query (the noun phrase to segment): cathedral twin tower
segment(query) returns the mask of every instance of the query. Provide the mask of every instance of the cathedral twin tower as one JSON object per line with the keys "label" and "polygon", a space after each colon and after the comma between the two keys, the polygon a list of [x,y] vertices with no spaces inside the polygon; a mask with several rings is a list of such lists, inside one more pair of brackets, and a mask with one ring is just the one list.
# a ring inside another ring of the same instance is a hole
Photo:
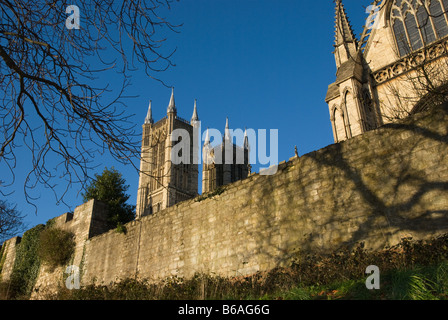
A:
{"label": "cathedral twin tower", "polygon": [[[167,111],[167,116],[155,123],[153,119],[151,101],[143,126],[140,172],[136,212],[137,218],[152,214],[183,201],[196,197],[198,193],[198,173],[199,163],[197,155],[199,154],[196,137],[201,136],[197,105],[195,100],[193,115],[190,122],[177,116],[177,111],[173,89]],[[250,172],[248,139],[246,135],[243,147],[234,145],[230,134],[228,119],[222,144],[212,147],[210,141],[208,130],[203,148],[204,158],[202,181],[202,193],[211,192],[224,185],[246,178]],[[182,149],[178,151],[175,146],[182,141],[173,134],[180,129],[188,135],[186,144],[187,150]],[[180,156],[184,161],[174,161],[173,156]],[[239,154],[243,154],[243,159],[238,159]],[[186,152],[183,157],[179,153]]]}

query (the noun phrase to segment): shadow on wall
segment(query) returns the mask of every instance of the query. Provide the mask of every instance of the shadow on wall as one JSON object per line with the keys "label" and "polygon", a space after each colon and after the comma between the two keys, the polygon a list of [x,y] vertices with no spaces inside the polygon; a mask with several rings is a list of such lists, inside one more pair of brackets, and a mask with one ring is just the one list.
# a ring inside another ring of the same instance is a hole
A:
{"label": "shadow on wall", "polygon": [[248,203],[242,207],[255,206],[257,225],[244,230],[257,245],[253,252],[243,255],[244,262],[264,255],[263,261],[276,261],[276,266],[282,266],[301,251],[316,251],[327,252],[344,247],[351,249],[359,242],[365,242],[367,248],[379,249],[396,244],[403,238],[409,236],[421,239],[448,231],[448,103],[429,111],[415,115],[398,123],[389,124],[381,128],[350,140],[311,153],[291,161],[280,167],[277,175],[270,177],[257,177],[256,183],[248,184],[247,197]]}

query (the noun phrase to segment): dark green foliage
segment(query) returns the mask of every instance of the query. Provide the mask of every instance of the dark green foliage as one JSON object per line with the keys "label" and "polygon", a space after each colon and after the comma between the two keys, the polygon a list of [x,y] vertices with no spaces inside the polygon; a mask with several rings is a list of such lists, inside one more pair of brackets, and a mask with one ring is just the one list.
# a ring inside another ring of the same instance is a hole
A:
{"label": "dark green foliage", "polygon": [[330,255],[308,254],[298,258],[294,261],[292,266],[300,275],[302,282],[307,285],[320,284],[327,284],[333,282],[358,278],[365,273],[366,266],[373,265],[377,265],[382,272],[411,268],[420,265],[431,265],[448,259],[448,234],[428,241],[413,241],[412,238],[404,238],[399,244],[380,251],[369,251],[364,249],[364,244],[360,244],[352,250],[345,248],[338,251]]}
{"label": "dark green foliage", "polygon": [[116,231],[119,233],[125,234],[127,233],[127,229],[125,225],[122,224],[124,223],[118,222],[116,227]]}
{"label": "dark green foliage", "polygon": [[226,189],[226,187],[224,186],[220,186],[215,190],[211,192],[207,193],[197,197],[195,200],[195,202],[200,202],[210,198],[212,198],[216,196],[221,195]]}
{"label": "dark green foliage", "polygon": [[107,169],[106,167],[101,175],[95,174],[95,178],[87,188],[85,193],[83,193],[83,198],[84,202],[94,199],[102,201],[108,205],[109,213],[108,222],[110,228],[115,228],[120,224],[118,223],[124,224],[135,219],[135,206],[126,203],[130,196],[126,193],[129,188],[122,176],[115,168]]}
{"label": "dark green foliage", "polygon": [[40,233],[40,238],[39,257],[44,264],[48,265],[52,269],[58,266],[62,266],[68,262],[74,252],[75,246],[74,236],[72,233],[56,228],[52,227],[48,227]]}
{"label": "dark green foliage", "polygon": [[10,298],[20,299],[29,297],[31,293],[38,275],[40,267],[40,259],[38,254],[40,238],[40,234],[45,227],[44,225],[39,225],[25,232],[20,242],[17,246],[15,263],[13,269],[9,286],[11,295]]}

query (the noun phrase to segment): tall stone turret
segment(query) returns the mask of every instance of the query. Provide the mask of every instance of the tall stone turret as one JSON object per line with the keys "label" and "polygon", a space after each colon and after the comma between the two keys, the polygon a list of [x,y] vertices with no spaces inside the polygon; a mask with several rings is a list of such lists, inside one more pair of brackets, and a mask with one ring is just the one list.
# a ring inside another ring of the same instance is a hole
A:
{"label": "tall stone turret", "polygon": [[[164,118],[154,123],[152,116],[152,102],[150,102],[147,114],[143,126],[142,146],[139,183],[137,199],[137,205],[136,212],[137,218],[150,214],[155,213],[182,201],[195,197],[198,193],[198,162],[193,162],[193,156],[197,151],[197,146],[193,143],[194,139],[194,129],[199,120],[196,105],[194,109],[194,119],[190,122],[177,116],[177,109],[174,96],[174,88],[172,88],[170,100],[167,109],[167,116]],[[175,165],[172,160],[172,153],[173,147],[180,141],[173,141],[172,134],[176,129],[182,129],[189,134],[189,153],[191,156],[189,160]]]}
{"label": "tall stone turret", "polygon": [[222,186],[247,178],[251,169],[249,161],[249,142],[246,130],[244,134],[243,147],[234,144],[233,139],[229,125],[229,120],[227,117],[222,142],[219,146],[211,147],[210,140],[209,130],[207,130],[205,141],[203,148],[204,164],[203,162],[202,192],[204,193],[211,192]]}

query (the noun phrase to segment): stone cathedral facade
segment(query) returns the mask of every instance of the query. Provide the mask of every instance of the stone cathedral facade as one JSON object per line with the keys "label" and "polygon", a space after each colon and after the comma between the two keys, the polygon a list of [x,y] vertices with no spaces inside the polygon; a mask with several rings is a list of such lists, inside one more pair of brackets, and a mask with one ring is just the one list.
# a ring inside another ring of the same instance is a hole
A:
{"label": "stone cathedral facade", "polygon": [[440,104],[447,100],[448,61],[446,57],[448,52],[448,0],[375,0],[369,8],[370,15],[360,39],[356,37],[341,0],[336,0],[336,13],[334,53],[337,71],[335,82],[329,85],[325,100],[328,104],[335,143],[340,142],[421,111],[425,110],[427,106]]}
{"label": "stone cathedral facade", "polygon": [[193,162],[194,147],[193,143],[190,143],[190,152],[191,158],[189,162],[185,164],[174,164],[171,160],[171,151],[175,144],[172,140],[171,136],[174,130],[179,129],[183,129],[187,131],[192,138],[196,123],[200,120],[198,119],[196,105],[193,116],[190,122],[178,117],[174,96],[174,90],[173,88],[167,111],[167,116],[160,120],[154,123],[152,115],[152,106],[150,101],[147,115],[143,125],[142,144],[139,185],[137,195],[136,216],[140,217],[151,214],[156,213],[182,201],[195,197],[198,193],[198,165]]}
{"label": "stone cathedral facade", "polygon": [[222,143],[220,145],[213,147],[210,143],[210,139],[208,129],[203,148],[204,162],[203,167],[202,186],[202,190],[204,193],[211,192],[222,186],[247,178],[251,172],[251,168],[249,160],[250,147],[246,130],[244,134],[244,141],[242,147],[235,145],[232,140],[229,127],[229,120],[227,119]]}
{"label": "stone cathedral facade", "polygon": [[[150,100],[147,114],[143,126],[140,172],[139,184],[137,196],[136,214],[137,218],[153,214],[186,200],[196,197],[198,193],[198,178],[199,150],[194,141],[200,134],[200,122],[197,109],[197,104],[195,100],[192,118],[188,121],[178,116],[174,96],[174,89],[172,89],[171,97],[167,110],[167,116],[155,123],[152,114],[152,105]],[[238,146],[233,143],[230,134],[229,124],[227,120],[223,142],[219,146],[211,147],[208,131],[203,148],[205,162],[203,166],[202,181],[202,193],[212,192],[221,186],[246,178],[250,172],[249,155],[249,142],[246,134],[243,147]],[[188,159],[177,164],[171,159],[173,149],[179,141],[174,140],[172,134],[177,129],[184,129],[188,133],[189,139]]]}

